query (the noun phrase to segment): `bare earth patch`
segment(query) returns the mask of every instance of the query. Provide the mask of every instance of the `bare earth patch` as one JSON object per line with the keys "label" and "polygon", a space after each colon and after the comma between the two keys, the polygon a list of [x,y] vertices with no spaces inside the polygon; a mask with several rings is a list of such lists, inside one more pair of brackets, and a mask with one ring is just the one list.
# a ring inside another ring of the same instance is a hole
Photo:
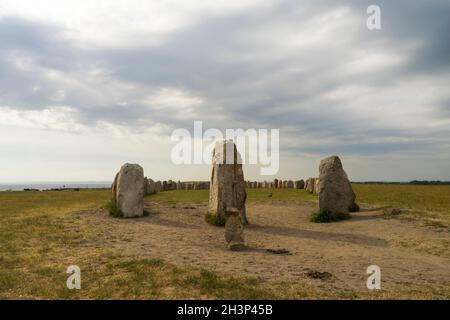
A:
{"label": "bare earth patch", "polygon": [[425,292],[424,299],[432,292],[450,292],[450,234],[447,229],[429,228],[393,219],[385,219],[381,210],[367,209],[353,215],[352,220],[323,224],[310,223],[309,216],[316,208],[316,203],[301,201],[272,201],[256,202],[248,204],[248,216],[250,224],[245,230],[245,239],[248,249],[241,252],[232,252],[226,249],[223,228],[208,225],[204,220],[206,203],[163,203],[147,201],[145,209],[150,215],[137,219],[123,219],[111,218],[105,210],[93,210],[81,214],[96,231],[97,236],[82,244],[85,249],[105,247],[131,258],[160,258],[179,267],[184,265],[243,276],[261,277],[270,282],[306,282],[318,287],[329,286],[366,293],[367,266],[375,264],[381,268],[382,278],[382,289],[393,292],[407,288]]}

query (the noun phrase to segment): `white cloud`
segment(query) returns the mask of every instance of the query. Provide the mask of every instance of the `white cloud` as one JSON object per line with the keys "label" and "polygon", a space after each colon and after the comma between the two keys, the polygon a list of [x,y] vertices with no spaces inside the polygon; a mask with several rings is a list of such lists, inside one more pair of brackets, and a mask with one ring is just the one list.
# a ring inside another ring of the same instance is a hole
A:
{"label": "white cloud", "polygon": [[78,111],[73,108],[65,106],[53,106],[40,110],[17,110],[11,107],[4,106],[0,108],[0,124],[3,126],[13,126],[29,128],[47,129],[51,130],[70,131],[72,132],[84,130],[85,126],[77,122]]}
{"label": "white cloud", "polygon": [[218,17],[233,14],[254,7],[266,6],[273,1],[253,0],[223,0],[207,1],[185,0],[157,1],[135,0],[117,0],[113,1],[105,0],[80,1],[76,0],[41,0],[37,2],[33,0],[0,0],[0,16],[19,16],[36,22],[56,24],[64,30],[64,34],[79,45],[87,47],[97,46],[158,45],[164,42],[166,36],[182,28],[193,24],[206,17]]}
{"label": "white cloud", "polygon": [[159,110],[159,112],[164,112],[171,113],[174,118],[178,117],[183,118],[190,117],[194,117],[198,115],[197,108],[201,106],[205,102],[202,98],[184,90],[177,89],[173,88],[161,88],[154,93],[147,97],[144,102],[153,110]]}

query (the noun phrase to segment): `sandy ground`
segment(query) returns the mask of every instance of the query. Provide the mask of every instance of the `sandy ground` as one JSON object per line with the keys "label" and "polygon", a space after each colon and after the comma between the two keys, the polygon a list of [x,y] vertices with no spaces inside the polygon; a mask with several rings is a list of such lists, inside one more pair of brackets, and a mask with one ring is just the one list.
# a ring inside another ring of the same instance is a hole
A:
{"label": "sandy ground", "polygon": [[[239,253],[227,250],[224,239],[224,229],[206,224],[203,220],[207,204],[166,204],[147,202],[146,209],[151,215],[137,219],[116,219],[109,217],[106,211],[102,210],[83,214],[98,231],[97,239],[86,246],[107,246],[127,256],[143,258],[160,258],[177,265],[185,264],[206,269],[246,276],[261,276],[268,280],[292,281],[308,278],[308,271],[329,272],[332,276],[328,281],[356,290],[366,290],[366,268],[371,265],[379,265],[382,273],[382,287],[386,289],[409,285],[433,288],[450,286],[450,234],[448,229],[439,229],[393,219],[384,219],[382,212],[375,209],[367,209],[355,214],[352,219],[335,223],[319,224],[309,222],[309,216],[316,208],[314,203],[295,201],[271,202],[266,201],[247,205],[250,224],[244,234],[248,249]],[[272,254],[265,249],[287,249],[291,254]]]}

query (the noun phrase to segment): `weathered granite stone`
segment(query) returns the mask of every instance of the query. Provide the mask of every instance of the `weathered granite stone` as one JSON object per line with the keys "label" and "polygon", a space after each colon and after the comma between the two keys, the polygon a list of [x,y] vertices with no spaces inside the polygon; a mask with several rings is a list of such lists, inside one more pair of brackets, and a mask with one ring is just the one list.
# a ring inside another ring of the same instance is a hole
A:
{"label": "weathered granite stone", "polygon": [[226,208],[237,208],[244,224],[248,223],[245,204],[247,195],[245,188],[244,176],[240,156],[233,141],[229,140],[217,141],[213,153],[212,165],[213,165],[210,185],[209,204],[209,213],[215,213],[224,220]]}

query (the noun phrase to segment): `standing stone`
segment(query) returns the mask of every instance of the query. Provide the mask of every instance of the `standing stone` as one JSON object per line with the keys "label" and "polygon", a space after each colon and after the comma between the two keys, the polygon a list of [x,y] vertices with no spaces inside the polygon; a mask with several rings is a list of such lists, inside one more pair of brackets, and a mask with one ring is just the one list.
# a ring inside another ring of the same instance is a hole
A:
{"label": "standing stone", "polygon": [[316,190],[318,178],[312,178],[311,183],[311,191],[312,189],[311,193],[313,194],[317,194],[316,193],[315,189]]}
{"label": "standing stone", "polygon": [[145,191],[144,188],[144,181],[143,168],[137,164],[130,164],[126,163],[121,168],[117,175],[114,183],[112,189],[113,194],[112,195],[114,201],[117,209],[122,213],[123,217],[136,217],[143,216],[144,198]]}
{"label": "standing stone", "polygon": [[319,207],[321,211],[327,210],[328,211],[338,213],[348,213],[350,209],[356,206],[355,200],[356,198],[355,193],[353,192],[351,184],[346,173],[343,168],[342,163],[338,156],[332,156],[321,160],[319,167],[319,182],[318,186],[319,196]]}
{"label": "standing stone", "polygon": [[201,181],[196,183],[196,190],[205,190],[209,189],[209,182]]}
{"label": "standing stone", "polygon": [[148,178],[146,177],[144,177],[143,185],[144,191],[144,195],[150,194],[148,192]]}
{"label": "standing stone", "polygon": [[273,184],[274,182],[274,188],[278,188],[278,179],[275,178]]}
{"label": "standing stone", "polygon": [[313,194],[314,194],[315,180],[315,178],[311,178],[310,183],[309,192]]}
{"label": "standing stone", "polygon": [[315,178],[309,178],[307,181],[306,189],[309,193],[313,193],[314,192]]}
{"label": "standing stone", "polygon": [[287,188],[293,189],[294,187],[294,182],[292,180],[288,180],[287,183]]}
{"label": "standing stone", "polygon": [[157,181],[155,184],[155,192],[161,192],[162,190],[162,185],[161,181]]}
{"label": "standing stone", "polygon": [[147,192],[148,194],[152,194],[156,193],[155,182],[150,178],[148,179]]}
{"label": "standing stone", "polygon": [[233,207],[238,210],[244,224],[248,224],[245,205],[247,194],[246,194],[244,178],[241,159],[234,142],[230,140],[217,141],[213,151],[212,165],[213,164],[210,186],[209,203],[209,212],[216,214],[223,219],[226,219],[225,212],[228,207]]}
{"label": "standing stone", "polygon": [[304,180],[300,179],[302,180],[295,181],[294,188],[297,189],[303,189],[305,184]]}
{"label": "standing stone", "polygon": [[231,207],[227,207],[226,212],[225,235],[225,239],[228,245],[228,248],[233,251],[241,250],[245,248],[243,233],[244,229],[244,222],[242,216],[237,208]]}
{"label": "standing stone", "polygon": [[319,193],[320,188],[319,183],[320,179],[318,178],[316,178],[314,184],[315,182],[314,187],[314,195],[318,195]]}

